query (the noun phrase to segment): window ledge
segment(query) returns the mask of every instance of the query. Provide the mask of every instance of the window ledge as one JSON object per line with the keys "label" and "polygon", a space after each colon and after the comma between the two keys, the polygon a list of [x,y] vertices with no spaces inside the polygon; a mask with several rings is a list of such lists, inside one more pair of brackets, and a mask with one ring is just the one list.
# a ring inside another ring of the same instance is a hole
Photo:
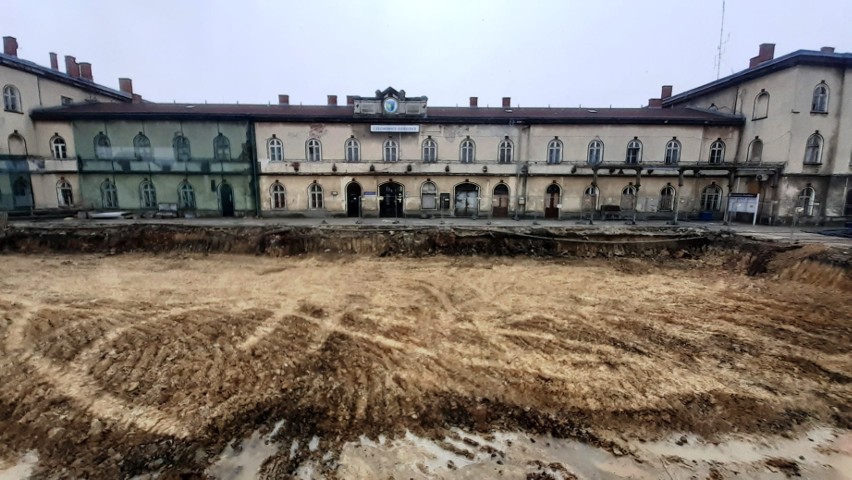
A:
{"label": "window ledge", "polygon": [[768,115],[764,116],[758,117],[754,117],[753,116],[752,121],[760,120],[768,118]]}
{"label": "window ledge", "polygon": [[21,111],[14,110],[8,109],[4,109],[5,112],[10,113],[14,113],[23,115],[23,112]]}
{"label": "window ledge", "polygon": [[829,112],[827,111],[818,111],[812,110],[809,112],[813,115],[828,115]]}
{"label": "window ledge", "polygon": [[818,163],[803,163],[803,166],[806,167],[815,166],[813,167],[818,167],[822,165],[822,162]]}

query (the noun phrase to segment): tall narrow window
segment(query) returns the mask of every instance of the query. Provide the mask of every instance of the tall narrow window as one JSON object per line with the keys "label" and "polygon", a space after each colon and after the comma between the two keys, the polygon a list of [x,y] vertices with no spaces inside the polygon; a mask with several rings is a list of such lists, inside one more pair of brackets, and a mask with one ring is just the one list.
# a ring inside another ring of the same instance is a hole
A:
{"label": "tall narrow window", "polygon": [[4,110],[14,112],[22,112],[22,109],[19,91],[15,86],[11,85],[6,85],[3,90]]}
{"label": "tall narrow window", "polygon": [[422,148],[422,158],[423,162],[429,163],[433,163],[437,161],[437,144],[430,135],[423,141]]}
{"label": "tall narrow window", "polygon": [[680,161],[681,151],[681,145],[679,141],[675,139],[671,139],[666,145],[664,163],[667,164],[676,164]]}
{"label": "tall narrow window", "polygon": [[797,206],[802,208],[801,216],[810,217],[814,215],[815,197],[815,191],[812,187],[808,186],[800,192]]}
{"label": "tall narrow window", "polygon": [[194,190],[191,184],[186,179],[178,186],[178,192],[179,208],[185,210],[195,210],[196,206],[196,198]]}
{"label": "tall narrow window", "polygon": [[177,134],[173,140],[173,148],[176,161],[185,162],[190,161],[191,155],[190,146],[190,142],[188,138],[182,134]]}
{"label": "tall narrow window", "polygon": [[396,162],[399,160],[398,149],[399,151],[398,143],[392,139],[389,138],[384,142],[383,147],[383,160],[386,162]]}
{"label": "tall narrow window", "polygon": [[674,211],[674,206],[676,191],[674,187],[669,184],[661,189],[659,207],[659,211]]}
{"label": "tall narrow window", "polygon": [[813,165],[821,163],[821,151],[823,143],[822,135],[815,133],[808,138],[806,145],[804,163]]}
{"label": "tall narrow window", "polygon": [[556,137],[548,143],[547,156],[547,164],[558,164],[562,162],[563,148],[563,142]]}
{"label": "tall narrow window", "polygon": [[724,142],[718,139],[712,143],[710,147],[709,162],[711,164],[720,164],[724,162],[725,146]]}
{"label": "tall narrow window", "polygon": [[627,147],[625,161],[626,164],[637,164],[641,162],[642,152],[642,144],[635,136],[634,139],[628,142]]}
{"label": "tall narrow window", "polygon": [[57,191],[58,205],[61,207],[68,207],[72,206],[74,202],[73,197],[73,190],[71,185],[68,181],[63,178],[61,178],[57,184]]}
{"label": "tall narrow window", "polygon": [[428,181],[424,182],[421,188],[421,209],[429,210],[430,209],[437,209],[437,187],[432,181]]}
{"label": "tall narrow window", "polygon": [[755,138],[751,143],[749,147],[748,160],[749,163],[760,163],[762,158],[763,142],[759,138]]}
{"label": "tall narrow window", "polygon": [[220,161],[226,161],[231,159],[230,142],[228,138],[220,132],[213,140],[214,159]]}
{"label": "tall narrow window", "polygon": [[137,160],[148,161],[153,160],[153,152],[149,138],[141,132],[133,139],[134,155]]}
{"label": "tall narrow window", "polygon": [[701,211],[717,211],[721,210],[722,200],[722,188],[712,182],[711,185],[706,186],[702,191],[701,198]]}
{"label": "tall narrow window", "polygon": [[346,162],[360,162],[360,144],[358,140],[353,136],[348,139],[345,144],[345,158]]}
{"label": "tall narrow window", "polygon": [[94,139],[94,147],[95,155],[96,159],[112,159],[111,143],[108,136],[102,132],[99,132]]}
{"label": "tall narrow window", "polygon": [[100,189],[101,193],[102,207],[106,209],[118,208],[118,198],[116,185],[109,179],[107,179],[101,183]]}
{"label": "tall narrow window", "polygon": [[269,139],[267,143],[268,149],[268,157],[270,161],[283,161],[283,144],[280,139],[279,139],[274,136],[270,139]]}
{"label": "tall narrow window", "polygon": [[765,118],[768,116],[768,113],[770,96],[768,92],[762,90],[755,98],[753,114],[753,120]]}
{"label": "tall narrow window", "polygon": [[146,209],[157,208],[157,196],[155,187],[151,181],[146,179],[141,182],[139,187],[140,199],[140,204],[141,208]]}
{"label": "tall narrow window", "polygon": [[286,205],[286,192],[284,186],[280,182],[276,181],[271,185],[270,190],[270,194],[271,208],[277,210],[281,209],[285,209]]}
{"label": "tall narrow window", "polygon": [[15,130],[8,138],[8,149],[9,155],[16,156],[27,156],[28,153],[25,139]]}
{"label": "tall narrow window", "polygon": [[505,164],[512,163],[513,159],[513,144],[511,140],[506,136],[503,141],[500,142],[498,149],[498,163]]}
{"label": "tall narrow window", "polygon": [[589,143],[588,150],[587,160],[588,164],[593,166],[598,165],[603,162],[603,153],[604,145],[602,141],[598,140],[594,140]]}
{"label": "tall narrow window", "polygon": [[317,139],[313,138],[306,141],[306,157],[307,161],[312,162],[320,162],[322,158],[321,142]]}
{"label": "tall narrow window", "polygon": [[310,185],[309,190],[309,208],[313,210],[323,209],[323,191],[322,187],[318,184],[315,183]]}
{"label": "tall narrow window", "polygon": [[460,163],[473,163],[475,160],[475,143],[468,136],[460,145]]}
{"label": "tall narrow window", "polygon": [[813,94],[811,111],[817,113],[828,113],[828,107],[829,93],[827,85],[823,82],[815,87]]}
{"label": "tall narrow window", "polygon": [[51,148],[54,159],[67,159],[67,145],[65,141],[62,137],[58,136],[54,136],[51,140]]}

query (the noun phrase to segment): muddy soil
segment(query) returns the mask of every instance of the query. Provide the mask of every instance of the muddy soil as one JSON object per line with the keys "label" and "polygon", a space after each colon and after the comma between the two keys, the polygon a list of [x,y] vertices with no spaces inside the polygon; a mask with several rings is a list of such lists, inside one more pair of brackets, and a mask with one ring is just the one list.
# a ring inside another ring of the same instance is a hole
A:
{"label": "muddy soil", "polygon": [[700,251],[671,250],[649,258],[582,259],[479,256],[410,258],[322,254],[282,257],[188,253],[148,254],[5,254],[0,264],[0,467],[37,452],[36,478],[122,478],[157,473],[166,478],[205,478],[222,452],[258,430],[283,447],[265,460],[260,477],[287,478],[309,462],[317,475],[337,476],[342,448],[359,439],[422,437],[440,442],[457,428],[487,437],[493,431],[513,431],[575,440],[625,456],[630,442],[666,439],[674,432],[688,432],[709,441],[733,434],[794,436],[818,425],[843,431],[852,428],[852,282],[842,255],[822,248],[741,252],[703,247]]}

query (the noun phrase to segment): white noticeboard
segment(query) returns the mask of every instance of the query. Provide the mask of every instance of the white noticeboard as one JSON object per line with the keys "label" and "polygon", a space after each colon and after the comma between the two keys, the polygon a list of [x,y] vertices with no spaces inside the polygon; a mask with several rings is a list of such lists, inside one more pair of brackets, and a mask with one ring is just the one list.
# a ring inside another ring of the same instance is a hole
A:
{"label": "white noticeboard", "polygon": [[416,133],[420,131],[419,125],[371,125],[371,132],[377,132],[400,133]]}
{"label": "white noticeboard", "polygon": [[731,193],[728,198],[727,213],[753,213],[753,220],[752,224],[755,225],[756,223],[759,201],[759,194]]}

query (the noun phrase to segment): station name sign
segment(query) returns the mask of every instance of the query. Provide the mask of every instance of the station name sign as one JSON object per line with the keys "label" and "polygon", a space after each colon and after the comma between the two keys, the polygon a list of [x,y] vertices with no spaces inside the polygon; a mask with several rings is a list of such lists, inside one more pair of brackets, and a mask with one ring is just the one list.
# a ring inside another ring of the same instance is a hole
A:
{"label": "station name sign", "polygon": [[371,132],[380,132],[403,133],[419,133],[419,125],[371,125]]}

